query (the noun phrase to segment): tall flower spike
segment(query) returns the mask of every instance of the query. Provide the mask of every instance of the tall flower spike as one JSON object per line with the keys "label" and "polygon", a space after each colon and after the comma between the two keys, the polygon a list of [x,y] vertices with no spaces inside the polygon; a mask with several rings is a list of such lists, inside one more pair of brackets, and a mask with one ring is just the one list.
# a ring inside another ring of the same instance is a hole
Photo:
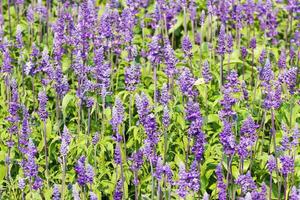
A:
{"label": "tall flower spike", "polygon": [[227,38],[226,45],[226,51],[229,55],[230,54],[233,52],[233,38],[230,32],[229,34],[227,34],[226,40]]}
{"label": "tall flower spike", "polygon": [[226,39],[225,28],[224,24],[221,24],[221,26],[218,39],[217,53],[221,56],[224,56],[226,52]]}
{"label": "tall flower spike", "polygon": [[226,199],[227,194],[226,193],[226,187],[227,189],[226,185],[223,180],[224,179],[222,171],[222,165],[220,164],[218,164],[216,170],[217,182],[218,196],[219,200],[226,200],[227,198]]}
{"label": "tall flower spike", "polygon": [[270,155],[268,159],[267,166],[268,169],[271,174],[276,168],[276,161],[274,156],[272,155]]}
{"label": "tall flower spike", "polygon": [[22,35],[22,30],[20,25],[17,25],[16,34],[16,46],[19,50],[20,49],[24,46]]}
{"label": "tall flower spike", "polygon": [[123,194],[123,185],[122,180],[118,180],[118,181],[115,188],[113,199],[116,200],[122,200]]}
{"label": "tall flower spike", "polygon": [[289,173],[293,173],[294,171],[295,166],[294,165],[294,159],[292,157],[288,156],[281,156],[280,159],[282,166],[280,170],[283,175],[283,176],[287,176]]}
{"label": "tall flower spike", "polygon": [[68,128],[65,125],[63,131],[61,138],[62,143],[61,141],[60,154],[63,156],[67,156],[68,151],[69,149],[69,145],[71,141],[71,136],[70,136]]}
{"label": "tall flower spike", "polygon": [[58,185],[55,184],[53,188],[52,199],[53,200],[60,200],[61,198],[60,190],[59,189]]}
{"label": "tall flower spike", "polygon": [[237,178],[236,183],[237,184],[241,186],[243,193],[251,192],[252,191],[256,189],[257,188],[255,183],[250,173],[251,172],[247,172],[247,174],[245,175],[241,175]]}
{"label": "tall flower spike", "polygon": [[96,194],[93,192],[91,191],[89,192],[90,200],[98,200],[98,198]]}
{"label": "tall flower spike", "polygon": [[185,198],[186,194],[187,196],[187,191],[188,183],[186,181],[188,174],[186,171],[185,167],[183,163],[181,163],[179,167],[179,179],[177,184],[178,186],[177,193],[181,198]]}
{"label": "tall flower spike", "polygon": [[278,62],[278,66],[281,70],[282,69],[286,68],[286,55],[284,47],[281,51],[280,56]]}
{"label": "tall flower spike", "polygon": [[118,133],[118,126],[123,122],[124,116],[124,109],[121,99],[118,97],[117,96],[115,103],[115,105],[112,110],[112,115],[111,124],[115,133]]}
{"label": "tall flower spike", "polygon": [[192,44],[188,36],[184,36],[182,42],[182,46],[183,52],[184,52],[186,56],[190,57],[192,54]]}
{"label": "tall flower spike", "polygon": [[162,59],[162,47],[160,43],[161,37],[160,35],[155,35],[152,37],[152,41],[151,41],[148,46],[149,48],[148,58],[154,66],[160,63]]}
{"label": "tall flower spike", "polygon": [[40,91],[38,95],[39,105],[39,107],[38,112],[40,117],[44,122],[48,117],[48,113],[46,109],[48,99],[46,93],[47,92],[41,91]]}
{"label": "tall flower spike", "polygon": [[212,80],[212,76],[210,70],[209,64],[207,60],[205,60],[203,64],[202,71],[202,75],[205,82],[207,84]]}
{"label": "tall flower spike", "polygon": [[125,68],[125,78],[126,90],[130,91],[134,91],[135,90],[137,85],[140,83],[140,77],[141,75],[140,66],[136,64],[135,65],[131,65],[130,67]]}

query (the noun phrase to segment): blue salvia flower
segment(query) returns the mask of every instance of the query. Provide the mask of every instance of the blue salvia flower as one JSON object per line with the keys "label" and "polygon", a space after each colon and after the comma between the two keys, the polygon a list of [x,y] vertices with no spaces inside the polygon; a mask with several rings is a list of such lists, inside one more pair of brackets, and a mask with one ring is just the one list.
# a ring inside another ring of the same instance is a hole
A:
{"label": "blue salvia flower", "polygon": [[48,113],[46,108],[47,104],[48,98],[45,91],[40,91],[38,95],[38,99],[39,103],[38,113],[41,119],[41,120],[46,121],[46,120],[48,117]]}
{"label": "blue salvia flower", "polygon": [[122,180],[118,180],[118,181],[115,188],[113,199],[116,200],[122,200],[123,194],[123,185]]}
{"label": "blue salvia flower", "polygon": [[210,67],[208,62],[206,59],[203,64],[202,71],[202,75],[205,82],[207,84],[212,80],[212,76],[210,71]]}
{"label": "blue salvia flower", "polygon": [[240,186],[241,186],[242,192],[245,193],[250,192],[257,189],[256,185],[250,173],[251,172],[246,172],[248,173],[244,175],[240,175],[235,182]]}
{"label": "blue salvia flower", "polygon": [[71,141],[71,137],[68,129],[65,125],[61,136],[61,139],[62,143],[61,141],[60,154],[65,157],[66,157],[69,149],[69,145]]}
{"label": "blue salvia flower", "polygon": [[299,200],[300,198],[300,190],[298,189],[297,191],[297,189],[294,185],[291,189],[290,195],[289,196],[289,200]]}
{"label": "blue salvia flower", "polygon": [[226,52],[226,39],[225,28],[224,24],[221,24],[221,26],[218,39],[217,53],[221,56],[224,56]]}
{"label": "blue salvia flower", "polygon": [[280,156],[280,161],[282,165],[281,169],[280,170],[283,175],[284,176],[286,177],[289,173],[293,173],[294,171],[295,166],[294,165],[294,159],[290,156]]}
{"label": "blue salvia flower", "polygon": [[187,194],[187,192],[188,184],[186,180],[188,175],[188,173],[186,171],[184,164],[182,164],[184,163],[180,164],[179,169],[179,179],[177,183],[178,186],[177,193],[181,198],[185,198]]}
{"label": "blue salvia flower", "polygon": [[55,184],[53,188],[52,199],[53,200],[60,200],[61,198],[61,196],[58,185]]}
{"label": "blue salvia flower", "polygon": [[217,182],[218,196],[219,200],[226,200],[227,198],[226,189],[227,187],[223,180],[224,179],[222,171],[222,165],[220,164],[218,164],[216,170]]}
{"label": "blue salvia flower", "polygon": [[286,68],[286,55],[284,47],[281,51],[280,56],[278,62],[278,66],[281,70],[282,69]]}
{"label": "blue salvia flower", "polygon": [[125,69],[125,78],[126,90],[131,91],[135,91],[136,87],[140,82],[141,72],[140,66],[137,64],[133,64],[126,68]]}
{"label": "blue salvia flower", "polygon": [[24,190],[24,189],[26,185],[25,179],[24,178],[20,178],[18,181],[18,186],[20,190]]}
{"label": "blue salvia flower", "polygon": [[170,43],[168,39],[165,39],[165,46],[163,50],[164,55],[164,59],[166,66],[165,70],[164,70],[168,77],[173,77],[177,72],[176,66],[178,62],[178,60],[175,55],[175,52]]}
{"label": "blue salvia flower", "polygon": [[182,93],[186,96],[189,97],[197,96],[198,92],[193,87],[196,80],[195,79],[189,68],[185,67],[183,67],[180,76],[178,78],[179,85]]}
{"label": "blue salvia flower", "polygon": [[118,126],[123,123],[124,117],[124,108],[122,102],[119,97],[117,97],[115,103],[115,105],[112,110],[112,118],[110,122],[113,128],[113,129],[117,135],[119,133],[118,130]]}
{"label": "blue salvia flower", "polygon": [[96,194],[93,192],[91,191],[89,192],[90,200],[98,200],[98,198]]}
{"label": "blue salvia flower", "polygon": [[149,43],[148,47],[149,49],[148,58],[153,65],[157,65],[157,64],[161,63],[163,55],[163,49],[160,41],[161,39],[161,35],[155,35],[152,37],[152,41]]}
{"label": "blue salvia flower", "polygon": [[188,36],[184,36],[182,42],[182,46],[183,52],[186,54],[184,55],[188,57],[192,56],[192,44]]}
{"label": "blue salvia flower", "polygon": [[17,25],[16,34],[16,47],[19,49],[23,48],[24,45],[22,35],[22,30],[20,25]]}

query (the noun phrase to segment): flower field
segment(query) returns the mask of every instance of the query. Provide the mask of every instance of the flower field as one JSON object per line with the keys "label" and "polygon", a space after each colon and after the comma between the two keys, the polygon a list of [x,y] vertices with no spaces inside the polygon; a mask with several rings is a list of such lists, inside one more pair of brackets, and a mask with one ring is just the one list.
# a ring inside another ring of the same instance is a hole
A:
{"label": "flower field", "polygon": [[0,7],[0,199],[23,200],[70,200],[130,199],[139,200],[170,199],[269,200],[300,200],[300,150],[299,146],[300,100],[300,0],[86,0],[2,0]]}

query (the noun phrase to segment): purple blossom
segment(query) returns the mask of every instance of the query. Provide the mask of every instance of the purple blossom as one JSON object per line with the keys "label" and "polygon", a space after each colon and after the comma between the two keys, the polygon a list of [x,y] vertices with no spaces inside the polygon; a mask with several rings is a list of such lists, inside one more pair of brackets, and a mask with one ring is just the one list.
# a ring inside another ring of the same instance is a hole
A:
{"label": "purple blossom", "polygon": [[18,186],[20,190],[24,190],[25,186],[26,186],[26,182],[25,182],[24,178],[20,178],[18,181]]}
{"label": "purple blossom", "polygon": [[175,55],[175,51],[174,50],[170,44],[170,43],[166,38],[165,46],[163,51],[164,55],[164,59],[166,66],[165,70],[164,70],[168,77],[173,77],[177,72],[176,65],[178,62],[178,60]]}
{"label": "purple blossom", "polygon": [[92,140],[92,144],[95,145],[99,142],[100,136],[98,132],[96,132],[93,137]]}
{"label": "purple blossom", "polygon": [[[143,151],[139,150],[137,152],[133,153],[129,160],[133,161],[132,162],[131,166],[130,164],[130,169],[134,172],[138,172],[138,171],[142,166],[144,161],[143,160]],[[139,182],[138,177],[134,177],[134,184],[137,185],[138,185]]]}
{"label": "purple blossom", "polygon": [[87,164],[86,169],[86,179],[87,183],[88,183],[92,184],[94,179],[95,174],[94,171],[93,167],[89,164]]}
{"label": "purple blossom", "polygon": [[122,159],[120,146],[117,144],[115,148],[114,155],[114,160],[117,165],[121,165],[122,163]]}
{"label": "purple blossom", "polygon": [[294,171],[294,159],[292,157],[288,156],[281,156],[280,159],[282,166],[280,170],[283,175],[284,176],[286,177],[289,173],[293,173]]}
{"label": "purple blossom", "polygon": [[224,179],[222,171],[222,165],[220,164],[218,164],[216,170],[217,182],[218,196],[219,200],[226,200],[227,198],[226,189],[227,187],[223,180]]}
{"label": "purple blossom", "polygon": [[256,124],[251,116],[250,116],[243,122],[240,132],[241,136],[246,137],[250,139],[252,145],[256,142],[257,138],[256,130],[259,128],[259,125]]}
{"label": "purple blossom", "polygon": [[16,34],[16,47],[20,49],[23,48],[24,45],[22,35],[22,30],[20,25],[17,25]]}
{"label": "purple blossom", "polygon": [[274,82],[274,87],[273,87],[269,84],[266,85],[265,93],[266,95],[263,103],[263,107],[267,109],[278,109],[281,105],[282,101],[281,96],[281,87],[280,83],[276,82],[275,84]]}
{"label": "purple blossom", "polygon": [[202,75],[205,82],[207,84],[212,80],[212,76],[210,71],[210,67],[208,62],[206,59],[203,64],[202,71]]}
{"label": "purple blossom", "polygon": [[294,94],[296,85],[297,83],[297,69],[296,67],[292,67],[283,74],[283,81],[287,84],[290,94]]}
{"label": "purple blossom", "polygon": [[71,136],[67,127],[65,125],[61,136],[61,139],[62,143],[61,141],[60,154],[64,157],[66,157],[69,149],[69,145],[71,141]]}
{"label": "purple blossom", "polygon": [[297,189],[294,185],[291,189],[290,195],[289,196],[289,200],[299,200],[300,196],[300,191],[298,190]]}
{"label": "purple blossom", "polygon": [[188,184],[186,180],[188,176],[188,172],[187,174],[184,164],[180,164],[179,169],[179,179],[177,183],[178,186],[177,193],[181,198],[186,198],[184,197],[188,194],[187,193]]}
{"label": "purple blossom", "polygon": [[220,141],[223,146],[224,152],[225,154],[230,155],[234,153],[235,152],[235,148],[236,144],[234,136],[232,130],[232,124],[226,120],[223,120],[223,122],[224,126],[222,131],[219,135]]}
{"label": "purple blossom", "polygon": [[200,180],[198,168],[198,162],[195,160],[194,160],[188,173],[187,178],[188,183],[188,187],[195,192],[199,191],[200,187]]}
{"label": "purple blossom", "polygon": [[121,100],[117,96],[115,103],[115,105],[112,110],[112,117],[111,122],[110,122],[116,134],[118,134],[118,126],[123,123],[124,117],[124,108]]}
{"label": "purple blossom", "polygon": [[34,22],[34,11],[31,5],[32,4],[30,4],[27,9],[26,18],[27,18],[27,22],[31,24]]}
{"label": "purple blossom", "polygon": [[169,104],[168,103],[171,97],[170,96],[169,92],[168,85],[164,83],[162,87],[160,98],[160,103],[165,106]]}
{"label": "purple blossom", "polygon": [[163,51],[162,46],[160,40],[161,40],[161,36],[159,35],[155,35],[152,37],[152,41],[149,43],[148,48],[149,48],[148,59],[151,61],[152,65],[156,65],[162,62]]}
{"label": "purple blossom", "polygon": [[286,68],[286,56],[285,49],[282,49],[281,52],[278,62],[278,66],[281,70],[282,69]]}
{"label": "purple blossom", "polygon": [[238,79],[238,75],[236,71],[235,70],[231,70],[233,71],[230,71],[226,78],[227,83],[226,83],[224,87],[227,88],[231,88],[232,92],[234,92],[235,93],[240,91],[239,87],[240,85],[240,83]]}
{"label": "purple blossom", "polygon": [[37,152],[37,150],[32,140],[29,140],[27,148],[25,157],[23,159],[20,164],[23,169],[25,177],[30,179],[36,177],[38,173],[38,167],[35,161],[35,156]]}
{"label": "purple blossom", "polygon": [[38,95],[39,106],[38,113],[41,119],[41,120],[46,121],[46,120],[48,117],[48,113],[46,109],[48,99],[45,91],[40,91]]}
{"label": "purple blossom", "polygon": [[274,79],[274,73],[271,67],[271,64],[269,59],[267,59],[265,64],[264,66],[260,71],[260,79],[264,81],[269,82]]}
{"label": "purple blossom", "polygon": [[256,191],[251,192],[251,198],[257,200],[266,200],[267,190],[266,184],[264,182],[261,187],[261,191],[259,192],[255,190]]}
{"label": "purple blossom", "polygon": [[86,158],[85,156],[81,156],[78,160],[74,168],[77,175],[77,181],[80,186],[83,186],[87,184],[88,183],[92,184],[93,183],[94,175],[93,167],[92,166],[88,164],[86,166]]}
{"label": "purple blossom", "polygon": [[233,52],[233,38],[231,34],[230,33],[226,35],[226,41],[227,39],[226,44],[226,51],[229,55],[230,54]]}
{"label": "purple blossom", "polygon": [[182,47],[183,51],[187,57],[193,56],[192,55],[192,44],[188,36],[184,36],[182,42]]}
{"label": "purple blossom", "polygon": [[55,184],[53,188],[52,196],[52,200],[60,200],[61,198],[60,190],[59,189],[58,185]]}
{"label": "purple blossom", "polygon": [[93,192],[91,191],[89,192],[90,200],[98,200],[98,198],[96,194]]}
{"label": "purple blossom", "polygon": [[[65,95],[69,90],[69,86],[68,82],[67,77],[63,75],[62,69],[60,65],[58,65],[54,73],[55,87],[57,93],[60,97],[61,98],[65,96]],[[50,75],[52,74],[50,70],[48,74]]]}
{"label": "purple blossom", "polygon": [[261,52],[260,56],[259,57],[259,61],[261,65],[263,65],[265,61],[266,55],[267,53],[265,49],[264,48]]}
{"label": "purple blossom", "polygon": [[140,83],[140,79],[141,75],[140,66],[138,65],[132,65],[129,67],[125,68],[125,78],[126,90],[130,91],[134,91],[135,90],[137,85]]}
{"label": "purple blossom", "polygon": [[179,84],[182,94],[189,97],[197,96],[198,92],[193,88],[195,81],[196,81],[191,72],[189,68],[184,67],[182,70],[180,75],[178,79]]}
{"label": "purple blossom", "polygon": [[237,101],[237,99],[233,98],[231,92],[231,90],[229,89],[224,88],[223,91],[223,98],[220,102],[223,108],[219,113],[220,118],[223,119],[235,116],[236,114],[236,112],[232,110],[232,108],[235,104]]}
{"label": "purple blossom", "polygon": [[255,2],[252,0],[247,0],[245,4],[243,4],[244,17],[244,19],[248,25],[250,25],[254,23],[254,14],[256,6],[255,7]]}
{"label": "purple blossom", "polygon": [[185,112],[186,114],[185,119],[189,121],[194,121],[198,119],[202,120],[201,115],[200,109],[199,107],[199,103],[197,102],[195,102],[191,100],[190,99],[187,103]]}
{"label": "purple blossom", "polygon": [[247,57],[248,51],[247,53],[247,48],[243,46],[242,45],[241,50],[240,48],[242,58],[245,59]]}
{"label": "purple blossom", "polygon": [[248,173],[244,175],[240,175],[235,182],[236,182],[236,184],[240,185],[243,193],[245,193],[250,192],[256,189],[257,188],[255,182],[254,182],[250,173],[251,172],[246,172]]}
{"label": "purple blossom", "polygon": [[8,48],[7,46],[4,50],[3,55],[2,69],[2,73],[6,73],[11,74],[12,72],[13,66],[11,64],[11,58],[10,53]]}
{"label": "purple blossom", "polygon": [[[204,153],[205,148],[204,146],[206,142],[205,139],[205,137],[202,131],[200,130],[199,130],[201,126],[200,126],[196,129],[198,129],[198,133],[196,137],[195,138],[194,144],[191,149],[191,150],[194,154],[195,156],[195,160],[199,161],[201,160]],[[190,134],[190,130],[189,128],[189,132]]]}
{"label": "purple blossom", "polygon": [[222,25],[225,24],[229,17],[230,7],[230,3],[231,5],[230,1],[226,0],[218,2],[217,9],[217,14],[219,17],[222,23]]}
{"label": "purple blossom", "polygon": [[221,56],[224,56],[226,52],[226,39],[225,28],[224,24],[221,24],[221,26],[218,39],[217,53]]}
{"label": "purple blossom", "polygon": [[276,168],[276,160],[274,156],[272,155],[270,155],[268,159],[267,166],[269,172],[272,173]]}
{"label": "purple blossom", "polygon": [[38,176],[36,176],[32,185],[32,188],[35,190],[37,190],[41,188],[43,184],[43,180]]}
{"label": "purple blossom", "polygon": [[300,135],[299,130],[297,122],[296,124],[293,131],[291,145],[293,147],[297,147],[299,143],[299,141]]}
{"label": "purple blossom", "polygon": [[29,135],[31,132],[31,130],[29,124],[29,119],[28,121],[29,116],[28,111],[24,105],[23,110],[23,115],[22,128],[20,133],[19,142],[19,149],[24,155],[26,152],[29,140]]}
{"label": "purple blossom", "polygon": [[167,106],[164,106],[163,113],[162,122],[165,128],[167,129],[169,127],[170,123],[170,117],[169,110]]}
{"label": "purple blossom", "polygon": [[254,37],[252,38],[251,38],[249,46],[251,49],[255,49],[256,47],[256,38]]}
{"label": "purple blossom", "polygon": [[116,200],[122,200],[123,194],[123,184],[122,180],[118,180],[118,181],[115,188],[113,199]]}

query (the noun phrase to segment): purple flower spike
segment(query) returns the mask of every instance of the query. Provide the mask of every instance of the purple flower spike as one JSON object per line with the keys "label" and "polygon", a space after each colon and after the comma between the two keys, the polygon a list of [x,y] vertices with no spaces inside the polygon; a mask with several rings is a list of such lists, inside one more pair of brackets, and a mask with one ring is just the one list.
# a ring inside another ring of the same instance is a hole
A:
{"label": "purple flower spike", "polygon": [[183,51],[185,54],[185,55],[189,57],[192,56],[192,44],[188,36],[184,36],[182,42],[182,47]]}
{"label": "purple flower spike", "polygon": [[218,39],[218,43],[217,52],[220,56],[224,56],[226,52],[226,39],[225,28],[224,24],[222,24],[220,30]]}
{"label": "purple flower spike", "polygon": [[205,60],[203,64],[202,71],[202,75],[206,84],[207,84],[212,80],[212,76],[210,70],[209,64],[207,60]]}
{"label": "purple flower spike", "polygon": [[223,180],[224,179],[222,171],[222,165],[220,164],[218,164],[216,170],[217,182],[218,196],[219,200],[226,200],[227,198],[226,189],[227,187]]}
{"label": "purple flower spike", "polygon": [[48,117],[48,113],[46,109],[48,99],[46,93],[47,92],[42,91],[40,93],[39,91],[38,97],[39,103],[39,107],[38,112],[40,117],[43,121],[47,121],[46,120]]}

